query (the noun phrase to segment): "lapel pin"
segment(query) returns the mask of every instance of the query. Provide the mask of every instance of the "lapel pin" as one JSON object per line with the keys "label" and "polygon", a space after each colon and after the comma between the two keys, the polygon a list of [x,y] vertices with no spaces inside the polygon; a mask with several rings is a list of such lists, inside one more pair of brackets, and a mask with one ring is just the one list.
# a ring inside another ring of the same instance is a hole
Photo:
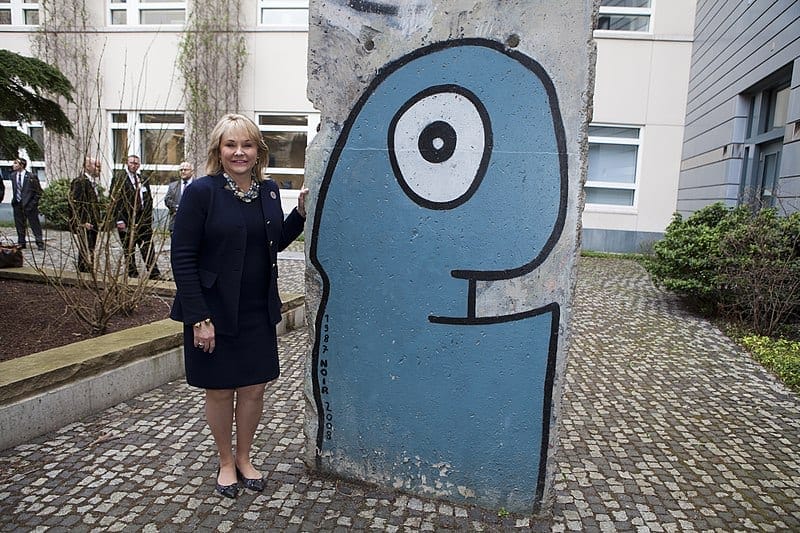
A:
{"label": "lapel pin", "polygon": [[274,201],[277,197],[277,196],[275,192],[273,191],[270,192],[270,196]]}

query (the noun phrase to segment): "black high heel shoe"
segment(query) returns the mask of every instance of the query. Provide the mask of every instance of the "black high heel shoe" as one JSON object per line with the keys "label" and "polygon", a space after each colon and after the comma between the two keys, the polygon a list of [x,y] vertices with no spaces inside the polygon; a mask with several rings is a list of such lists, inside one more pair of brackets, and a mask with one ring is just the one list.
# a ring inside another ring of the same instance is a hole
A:
{"label": "black high heel shoe", "polygon": [[236,471],[237,477],[241,482],[244,487],[253,491],[260,492],[264,491],[265,485],[263,476],[260,478],[254,478],[252,479],[244,477],[240,470],[236,466]]}
{"label": "black high heel shoe", "polygon": [[[216,492],[223,496],[227,498],[234,499],[238,496],[239,488],[238,482],[230,485],[222,485],[217,480],[215,487]],[[217,476],[218,480],[220,470],[218,468]],[[237,467],[237,477],[239,472]]]}

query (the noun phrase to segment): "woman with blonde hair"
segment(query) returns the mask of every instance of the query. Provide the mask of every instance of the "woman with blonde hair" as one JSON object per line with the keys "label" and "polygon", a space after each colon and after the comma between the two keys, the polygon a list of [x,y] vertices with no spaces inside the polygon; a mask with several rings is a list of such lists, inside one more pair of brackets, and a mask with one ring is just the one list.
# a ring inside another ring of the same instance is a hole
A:
{"label": "woman with blonde hair", "polygon": [[[252,442],[261,417],[266,383],[279,377],[276,325],[281,319],[277,280],[277,255],[303,231],[307,189],[301,190],[297,207],[284,220],[278,185],[263,175],[270,153],[255,123],[243,115],[229,114],[222,117],[211,133],[206,166],[207,175],[195,180],[185,191],[176,215],[171,247],[171,263],[177,291],[170,317],[184,323],[184,357],[187,384],[205,389],[205,414],[220,457],[215,490],[227,498],[237,498],[240,486],[256,491],[264,490],[264,477],[251,463]],[[235,452],[232,433],[236,421]]]}

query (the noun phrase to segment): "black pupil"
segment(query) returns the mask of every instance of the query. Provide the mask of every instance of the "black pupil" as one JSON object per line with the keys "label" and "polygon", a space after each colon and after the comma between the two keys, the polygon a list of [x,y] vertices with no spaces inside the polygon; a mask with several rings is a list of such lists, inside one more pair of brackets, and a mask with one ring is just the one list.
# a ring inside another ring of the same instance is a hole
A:
{"label": "black pupil", "polygon": [[424,128],[420,134],[418,141],[418,146],[420,153],[425,160],[431,163],[440,163],[449,159],[453,154],[456,148],[457,142],[457,136],[455,131],[451,125],[443,121],[435,121]]}

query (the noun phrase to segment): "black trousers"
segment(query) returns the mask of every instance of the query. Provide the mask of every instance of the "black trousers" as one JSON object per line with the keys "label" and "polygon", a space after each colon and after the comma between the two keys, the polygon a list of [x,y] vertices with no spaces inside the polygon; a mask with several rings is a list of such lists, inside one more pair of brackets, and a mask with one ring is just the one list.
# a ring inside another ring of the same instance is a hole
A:
{"label": "black trousers", "polygon": [[40,247],[44,246],[44,242],[43,238],[41,225],[38,216],[38,206],[36,205],[25,207],[21,204],[13,204],[14,221],[18,237],[18,243],[22,245],[26,243],[27,225],[29,224],[34,235],[36,244]]}
{"label": "black trousers", "polygon": [[75,234],[78,250],[78,270],[86,272],[90,271],[92,267],[94,255],[98,234],[97,229],[87,229],[84,227],[76,230]]}
{"label": "black trousers", "polygon": [[160,272],[156,263],[156,258],[152,243],[152,239],[153,235],[151,226],[140,225],[135,227],[129,227],[125,230],[117,230],[125,252],[128,273],[129,277],[138,277],[138,270],[136,264],[135,249],[137,245],[147,268],[150,272],[150,276],[159,276]]}

